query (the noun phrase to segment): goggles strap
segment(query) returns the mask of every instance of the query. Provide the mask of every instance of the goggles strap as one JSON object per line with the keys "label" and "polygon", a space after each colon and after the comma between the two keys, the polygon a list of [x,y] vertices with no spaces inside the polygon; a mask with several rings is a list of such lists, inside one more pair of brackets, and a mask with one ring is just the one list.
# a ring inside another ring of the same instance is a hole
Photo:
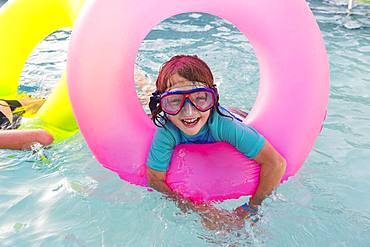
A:
{"label": "goggles strap", "polygon": [[160,102],[160,96],[161,94],[157,89],[154,93],[153,91],[151,98],[150,96],[149,107],[151,112],[154,113],[152,112],[156,111],[157,107]]}
{"label": "goggles strap", "polygon": [[219,96],[217,86],[216,84],[214,84],[210,87],[213,91],[215,96],[214,108],[215,106],[218,110],[219,102]]}

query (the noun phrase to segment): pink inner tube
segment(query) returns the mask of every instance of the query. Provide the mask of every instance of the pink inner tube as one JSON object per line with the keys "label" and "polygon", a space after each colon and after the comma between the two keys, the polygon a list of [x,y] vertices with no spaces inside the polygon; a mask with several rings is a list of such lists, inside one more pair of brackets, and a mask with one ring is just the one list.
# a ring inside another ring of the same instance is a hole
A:
{"label": "pink inner tube", "polygon": [[[240,31],[246,35],[254,48],[260,67],[260,85],[257,99],[245,123],[257,128],[287,160],[287,169],[282,181],[295,174],[308,155],[321,129],[326,112],[329,89],[329,73],[327,57],[320,31],[309,8],[304,0],[284,1],[258,0],[155,0],[130,1],[126,0],[94,0],[87,2],[75,26],[71,40],[68,61],[68,85],[74,112],[83,135],[89,147],[102,165],[118,173],[123,180],[139,185],[146,185],[146,160],[155,128],[152,122],[146,115],[138,99],[134,83],[134,66],[137,52],[142,41],[153,27],[165,19],[177,14],[189,12],[204,12],[224,18],[235,25]],[[253,194],[259,181],[259,165],[248,159],[227,143],[178,145],[175,149],[167,176],[167,182],[172,189],[196,201],[208,201],[223,200]]]}

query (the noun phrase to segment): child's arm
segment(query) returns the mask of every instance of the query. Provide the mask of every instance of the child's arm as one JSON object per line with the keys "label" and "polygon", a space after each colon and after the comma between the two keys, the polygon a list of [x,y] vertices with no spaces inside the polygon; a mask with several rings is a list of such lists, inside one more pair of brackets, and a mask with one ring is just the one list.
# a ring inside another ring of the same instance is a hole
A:
{"label": "child's arm", "polygon": [[147,177],[149,186],[158,191],[166,195],[171,199],[175,201],[178,206],[183,212],[187,212],[188,210],[192,210],[197,213],[201,216],[203,225],[209,229],[212,230],[239,228],[243,227],[244,221],[237,217],[233,214],[225,210],[218,209],[206,204],[195,204],[190,200],[183,197],[177,193],[171,190],[165,181],[166,176],[166,172],[160,172],[155,170],[148,167],[147,170]]}
{"label": "child's arm", "polygon": [[223,117],[218,114],[214,114],[211,124],[214,135],[218,141],[225,141],[231,144],[247,157],[253,159],[261,166],[259,183],[256,191],[250,200],[249,204],[245,204],[236,209],[236,213],[240,216],[244,218],[248,216],[254,216],[257,212],[257,208],[268,195],[278,186],[286,168],[286,161],[264,137],[260,134],[253,127],[225,117]]}
{"label": "child's arm", "polygon": [[[189,200],[182,197],[177,193],[171,190],[167,184],[165,180],[166,178],[166,172],[163,172],[157,171],[149,167],[147,167],[147,175],[148,185],[159,192],[163,193],[171,199],[173,199],[182,211],[187,211],[190,209],[194,210],[196,209],[196,205],[194,204]],[[200,204],[199,207],[201,206]]]}
{"label": "child's arm", "polygon": [[286,166],[286,161],[275,149],[267,140],[259,153],[255,158],[255,161],[261,165],[260,176],[260,181],[256,191],[250,201],[250,205],[260,205],[265,198],[276,188],[277,188],[280,183],[281,179],[285,172]]}
{"label": "child's arm", "polygon": [[[266,140],[262,148],[254,159],[261,166],[259,182],[257,189],[255,193],[251,198],[248,205],[252,211],[257,208],[268,195],[270,195],[273,190],[279,186],[281,179],[285,172],[286,166],[286,161],[275,149],[270,143]],[[250,211],[244,209],[243,209],[242,205],[236,209],[236,213],[243,218],[250,215]]]}
{"label": "child's arm", "polygon": [[34,143],[39,143],[43,145],[50,145],[53,141],[53,137],[46,131],[42,129],[35,129],[25,130],[0,130],[0,149],[30,149]]}

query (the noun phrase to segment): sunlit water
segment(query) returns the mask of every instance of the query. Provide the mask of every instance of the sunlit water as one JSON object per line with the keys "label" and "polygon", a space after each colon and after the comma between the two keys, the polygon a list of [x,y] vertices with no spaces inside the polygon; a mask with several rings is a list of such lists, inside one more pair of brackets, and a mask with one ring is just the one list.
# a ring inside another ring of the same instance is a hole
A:
{"label": "sunlit water", "polygon": [[[262,208],[263,216],[256,226],[231,233],[207,231],[201,224],[197,214],[183,214],[172,202],[165,199],[155,192],[149,192],[144,188],[131,185],[121,180],[113,173],[105,169],[93,158],[82,137],[78,134],[64,142],[45,149],[36,147],[34,151],[0,151],[0,246],[320,246],[370,246],[370,73],[370,5],[355,5],[351,16],[347,16],[346,1],[310,1],[310,6],[317,18],[324,37],[329,56],[331,71],[331,85],[328,115],[324,129],[300,172],[279,188],[275,197],[266,200]],[[248,109],[253,105],[257,92],[259,74],[258,66],[251,47],[244,36],[230,24],[212,16],[195,13],[177,16],[162,23],[151,32],[141,46],[137,60],[137,67],[144,76],[138,77],[138,90],[143,103],[153,88],[153,81],[160,65],[172,55],[181,53],[197,54],[211,66],[220,89],[222,104]],[[45,95],[50,92],[64,69],[70,31],[60,31],[48,37],[31,56],[23,71],[21,90],[38,95]],[[231,209],[244,202],[246,198],[221,203],[220,207]]]}

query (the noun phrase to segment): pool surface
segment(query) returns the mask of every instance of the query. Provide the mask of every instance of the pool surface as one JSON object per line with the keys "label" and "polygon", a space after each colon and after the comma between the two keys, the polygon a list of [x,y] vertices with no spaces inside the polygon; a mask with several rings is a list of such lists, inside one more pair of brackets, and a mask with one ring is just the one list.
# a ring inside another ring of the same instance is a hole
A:
{"label": "pool surface", "polygon": [[[128,184],[96,161],[79,134],[61,143],[45,148],[36,147],[31,151],[0,150],[0,246],[259,246],[370,246],[370,120],[370,5],[355,3],[352,14],[348,16],[346,1],[313,1],[308,2],[317,19],[323,34],[329,57],[331,74],[331,84],[328,114],[323,130],[308,158],[298,174],[279,187],[276,193],[262,205],[263,217],[253,228],[249,226],[231,233],[206,230],[195,213],[183,214],[174,203],[147,189]],[[169,19],[154,28],[144,40],[137,57],[137,87],[139,96],[147,112],[148,95],[154,90],[154,81],[160,65],[174,54],[196,54],[205,60],[212,69],[220,91],[222,104],[248,110],[253,106],[257,93],[259,74],[258,65],[252,48],[245,37],[232,24],[213,16],[197,13],[187,13]],[[37,95],[48,95],[64,70],[70,30],[61,30],[49,36],[31,55],[22,73],[20,90]],[[245,202],[246,197],[221,203],[217,207],[231,209]]]}

